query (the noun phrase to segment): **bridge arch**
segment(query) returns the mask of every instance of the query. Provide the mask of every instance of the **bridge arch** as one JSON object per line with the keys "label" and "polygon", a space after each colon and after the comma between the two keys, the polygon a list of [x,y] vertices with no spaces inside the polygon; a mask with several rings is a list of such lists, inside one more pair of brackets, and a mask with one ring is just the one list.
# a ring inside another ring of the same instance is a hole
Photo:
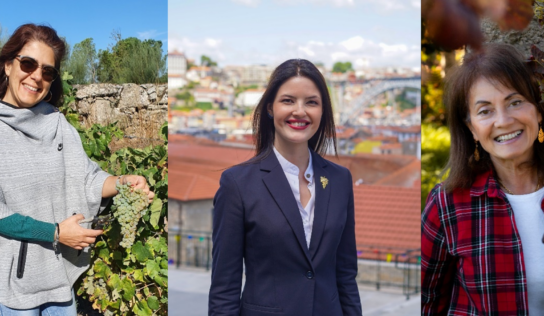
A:
{"label": "bridge arch", "polygon": [[366,90],[359,96],[350,102],[348,106],[341,113],[339,125],[355,125],[357,118],[370,104],[377,96],[391,90],[401,88],[413,88],[421,91],[421,77],[414,77],[412,78],[400,78],[386,79],[382,80],[377,84]]}

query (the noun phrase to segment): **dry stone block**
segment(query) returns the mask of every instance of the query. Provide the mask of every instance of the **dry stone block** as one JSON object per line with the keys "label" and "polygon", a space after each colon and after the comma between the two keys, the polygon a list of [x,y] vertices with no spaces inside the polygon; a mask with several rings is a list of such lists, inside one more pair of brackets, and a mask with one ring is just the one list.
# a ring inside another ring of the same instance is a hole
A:
{"label": "dry stone block", "polygon": [[92,84],[88,85],[79,85],[73,86],[77,89],[76,96],[76,100],[73,106],[83,117],[85,126],[90,126],[95,123],[106,125],[117,121],[120,128],[128,135],[141,138],[155,138],[160,126],[167,120],[167,84],[155,85],[157,84],[146,84],[142,85],[132,84]]}

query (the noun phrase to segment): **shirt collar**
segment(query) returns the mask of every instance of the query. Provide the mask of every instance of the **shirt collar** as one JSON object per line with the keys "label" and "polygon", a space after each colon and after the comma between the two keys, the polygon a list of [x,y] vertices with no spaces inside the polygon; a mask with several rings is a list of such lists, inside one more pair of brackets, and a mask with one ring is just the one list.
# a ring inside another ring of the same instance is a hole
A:
{"label": "shirt collar", "polygon": [[[491,169],[489,171],[481,174],[477,176],[475,181],[470,190],[470,194],[472,197],[477,196],[481,196],[485,191],[489,197],[500,197],[504,200],[506,200],[506,194],[502,191],[498,182],[495,178],[494,173]],[[541,208],[544,212],[544,198],[541,202]]]}
{"label": "shirt collar", "polygon": [[471,196],[480,196],[486,192],[489,197],[497,197],[499,196],[505,198],[504,194],[500,188],[498,182],[495,178],[493,171],[489,169],[489,171],[482,173],[477,176],[475,181],[470,190]]}
{"label": "shirt collar", "polygon": [[[299,172],[299,168],[295,165],[283,157],[275,147],[273,147],[274,152],[284,172],[287,173],[294,175],[298,177]],[[310,183],[313,182],[314,174],[312,162],[312,155],[309,149],[308,148],[309,156],[309,163],[304,175],[305,177]]]}

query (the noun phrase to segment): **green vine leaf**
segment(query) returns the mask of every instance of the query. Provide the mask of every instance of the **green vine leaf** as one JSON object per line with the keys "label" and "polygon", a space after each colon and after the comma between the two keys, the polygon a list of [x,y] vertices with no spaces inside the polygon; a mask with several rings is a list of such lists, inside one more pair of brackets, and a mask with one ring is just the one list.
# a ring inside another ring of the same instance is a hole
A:
{"label": "green vine leaf", "polygon": [[153,313],[153,311],[149,308],[146,300],[142,300],[137,303],[134,309],[134,312],[139,316],[151,316]]}
{"label": "green vine leaf", "polygon": [[136,292],[136,288],[135,286],[130,279],[126,278],[125,278],[121,280],[121,289],[123,292],[122,296],[124,300],[129,301],[133,298]]}
{"label": "green vine leaf", "polygon": [[151,253],[149,251],[146,247],[144,247],[140,240],[138,242],[134,244],[132,248],[132,252],[136,258],[139,262],[145,262],[147,259],[152,257]]}
{"label": "green vine leaf", "polygon": [[152,260],[148,260],[150,261],[147,261],[145,266],[144,271],[149,277],[153,279],[159,275],[159,273],[160,267],[158,263]]}
{"label": "green vine leaf", "polygon": [[95,273],[95,276],[100,278],[105,279],[111,274],[111,270],[109,266],[102,261],[101,259],[97,259],[94,264],[94,268],[93,269]]}
{"label": "green vine leaf", "polygon": [[108,286],[113,290],[117,289],[121,286],[121,282],[120,278],[118,274],[112,274],[108,280],[107,283]]}
{"label": "green vine leaf", "polygon": [[150,220],[150,224],[154,227],[158,227],[158,225],[160,217],[163,204],[161,200],[159,199],[155,199],[157,200],[154,200],[149,209],[151,213]]}
{"label": "green vine leaf", "polygon": [[152,296],[147,299],[148,306],[153,310],[158,310],[160,307],[159,301],[157,297],[153,296]]}

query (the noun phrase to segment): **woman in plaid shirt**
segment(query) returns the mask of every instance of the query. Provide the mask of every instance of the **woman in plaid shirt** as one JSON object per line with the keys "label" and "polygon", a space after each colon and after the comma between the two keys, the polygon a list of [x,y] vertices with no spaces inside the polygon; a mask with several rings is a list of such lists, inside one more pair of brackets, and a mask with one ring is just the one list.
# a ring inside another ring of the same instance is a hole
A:
{"label": "woman in plaid shirt", "polygon": [[544,245],[542,241],[544,230],[543,196],[544,170],[544,133],[541,126],[544,111],[537,81],[523,55],[509,45],[489,44],[480,51],[467,54],[461,66],[449,73],[446,81],[444,101],[448,112],[448,121],[451,132],[451,144],[448,179],[430,191],[422,218],[422,315],[529,315],[544,315]]}

